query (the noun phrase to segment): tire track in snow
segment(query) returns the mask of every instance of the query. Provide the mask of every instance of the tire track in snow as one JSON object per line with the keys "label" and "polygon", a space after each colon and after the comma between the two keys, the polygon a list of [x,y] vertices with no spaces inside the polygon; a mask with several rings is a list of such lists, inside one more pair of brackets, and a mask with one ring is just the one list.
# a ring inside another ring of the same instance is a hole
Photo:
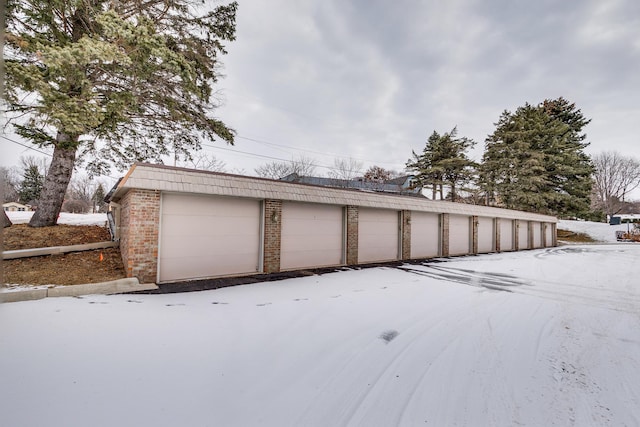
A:
{"label": "tire track in snow", "polygon": [[[432,324],[426,328],[422,328],[420,332],[427,333],[431,329],[439,327],[444,321],[439,321],[434,324],[433,319],[418,323],[415,318],[406,323],[413,323],[414,327],[398,328],[403,339],[398,338],[392,343],[383,346],[383,342],[377,337],[367,331],[367,335],[372,337],[370,343],[359,352],[351,355],[346,363],[322,385],[313,400],[313,404],[309,405],[298,419],[294,425],[349,425],[356,413],[373,390],[398,359],[415,345],[414,341],[407,338],[417,334],[410,333],[410,329],[415,329],[425,324]],[[373,368],[378,363],[362,363],[369,356],[380,356],[380,351],[388,351],[392,350],[394,354],[391,360],[385,361],[383,365]],[[358,390],[346,396],[341,396],[340,403],[336,404],[337,397],[334,390],[348,390]],[[322,418],[321,413],[327,407],[332,408],[333,414],[331,421]],[[346,385],[342,384],[345,378],[352,378],[353,383]],[[402,347],[397,347],[400,342],[406,342]],[[373,379],[369,376],[372,372],[374,375]],[[354,371],[359,373],[354,375]]]}
{"label": "tire track in snow", "polygon": [[[452,349],[467,345],[460,337],[452,336],[451,332],[463,329],[476,330],[473,324],[476,314],[471,310],[462,315],[458,313],[450,313],[451,309],[446,309],[443,314],[438,314],[434,317],[444,319],[434,324],[433,317],[412,321],[413,326],[402,330],[398,338],[388,345],[390,349],[396,344],[395,353],[391,359],[386,360],[376,368],[377,372],[373,381],[368,381],[369,387],[362,393],[349,400],[347,407],[343,408],[341,415],[328,424],[333,425],[403,425],[403,417],[407,416],[406,408],[416,400],[416,394],[426,386],[429,393],[434,393],[433,384],[428,384],[423,381],[432,369],[441,362],[446,366],[448,357],[458,353]],[[424,421],[422,405],[416,405],[417,411],[409,411],[409,415],[420,418],[420,424]],[[382,406],[388,408],[382,416],[378,411],[374,419],[370,419],[373,409]],[[459,397],[453,394],[446,398],[453,406]],[[454,378],[460,374],[457,370],[447,373],[448,377]],[[465,334],[466,339],[470,337],[475,344],[476,339],[473,334]],[[401,348],[396,347],[401,341],[405,342]],[[346,371],[350,372],[352,367],[346,366]],[[361,360],[357,359],[353,361],[359,364]],[[336,407],[329,404],[324,407]],[[308,415],[315,411],[308,411]],[[323,407],[322,403],[316,406]],[[462,381],[467,381],[466,376]]]}
{"label": "tire track in snow", "polygon": [[[366,407],[375,395],[385,394],[382,384],[397,380],[393,370],[402,365],[401,361],[408,355],[414,354],[414,347],[420,343],[419,336],[432,336],[431,331],[443,329],[443,322],[448,321],[451,317],[449,304],[443,304],[435,310],[406,318],[394,325],[394,329],[399,331],[398,337],[391,342],[386,343],[378,337],[381,331],[368,330],[363,333],[372,337],[370,342],[360,351],[351,355],[338,371],[332,374],[319,389],[316,396],[297,420],[296,425],[352,425],[354,419],[367,414]],[[332,407],[332,418],[328,420],[323,408]],[[347,396],[336,394],[336,390],[352,390]],[[460,322],[471,319],[467,314]],[[346,378],[351,380],[348,384],[344,384]],[[393,421],[387,425],[394,425]],[[387,354],[391,350],[391,356]]]}
{"label": "tire track in snow", "polygon": [[[480,272],[470,270],[447,267],[423,265],[428,270],[409,267],[405,265],[398,268],[404,271],[429,277],[438,280],[443,280],[475,287],[485,288],[491,290],[515,293],[549,299],[559,302],[571,302],[594,307],[635,314],[640,311],[640,299],[637,294],[579,285],[533,279],[520,278],[500,273]],[[587,295],[572,291],[588,290],[594,295]]]}

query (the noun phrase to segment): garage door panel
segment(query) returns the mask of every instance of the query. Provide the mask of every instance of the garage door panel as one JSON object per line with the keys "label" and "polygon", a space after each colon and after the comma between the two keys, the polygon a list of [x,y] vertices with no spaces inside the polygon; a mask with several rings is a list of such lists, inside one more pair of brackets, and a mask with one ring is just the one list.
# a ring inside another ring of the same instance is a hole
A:
{"label": "garage door panel", "polygon": [[440,252],[440,222],[439,215],[434,213],[419,212],[413,211],[411,214],[411,258],[426,258],[439,256]]}
{"label": "garage door panel", "polygon": [[399,224],[398,211],[378,209],[370,209],[360,208],[358,215],[358,262],[371,262],[397,260],[399,248]]}
{"label": "garage door panel", "polygon": [[[212,257],[216,257],[217,262],[223,262],[219,257],[228,254],[232,254],[240,256],[244,256],[247,252],[246,242],[241,239],[226,239],[223,237],[214,238],[219,241],[223,240],[227,242],[223,245],[217,244],[213,242],[211,237],[205,236],[190,236],[189,240],[185,241],[184,239],[174,238],[172,244],[163,244],[161,248],[161,253],[163,258],[185,258],[203,256]],[[200,252],[195,253],[193,248],[200,248]]]}
{"label": "garage door panel", "polygon": [[162,220],[160,234],[159,263],[159,281],[169,281],[211,277],[258,272],[259,265],[261,204],[257,200],[181,194],[164,194],[162,200]]}
{"label": "garage door panel", "polygon": [[545,242],[547,247],[549,247],[553,246],[553,228],[552,224],[547,223],[545,228],[546,242]]}
{"label": "garage door panel", "polygon": [[[174,277],[166,280],[177,280],[206,278],[227,275],[240,274],[257,271],[258,264],[256,259],[249,267],[240,257],[245,254],[236,254],[229,252],[230,253],[208,254],[199,256],[179,257],[165,257],[165,264],[169,264],[171,267],[170,273],[165,269],[165,274],[170,274]],[[225,267],[217,271],[203,270],[203,266],[211,265],[213,263]]]}
{"label": "garage door panel", "polygon": [[342,206],[302,203],[284,202],[282,208],[281,255],[281,269],[308,268],[335,265],[340,265],[343,260],[343,252],[344,232],[343,221],[344,215]]}
{"label": "garage door panel", "polygon": [[521,221],[523,220],[519,221],[518,234],[518,248],[519,250],[528,248],[528,221]]}
{"label": "garage door panel", "polygon": [[[342,228],[342,209],[338,209],[335,216],[332,220],[308,218],[309,219],[301,219],[297,218],[293,219],[286,217],[286,226],[283,221],[283,227],[285,227],[288,235],[295,236],[307,236],[311,232],[316,235],[321,236],[324,234],[329,233],[341,232]],[[313,230],[307,230],[308,225],[313,225]]]}
{"label": "garage door panel", "polygon": [[500,251],[512,251],[514,248],[513,244],[514,242],[514,233],[513,220],[501,219],[500,222]]}
{"label": "garage door panel", "polygon": [[241,236],[254,235],[256,228],[260,226],[256,221],[256,216],[259,216],[259,210],[253,211],[254,217],[234,216],[230,217],[195,215],[163,215],[163,233],[168,236],[190,235],[195,236]]}
{"label": "garage door panel", "polygon": [[486,217],[478,217],[478,253],[487,253],[491,252],[495,250],[494,242],[495,238],[494,219]]}
{"label": "garage door panel", "polygon": [[449,220],[449,255],[464,255],[470,253],[471,232],[470,223],[470,217],[462,215],[450,215]]}
{"label": "garage door panel", "polygon": [[533,246],[534,248],[538,248],[542,247],[542,238],[541,227],[541,223],[537,222],[532,222],[533,234]]}

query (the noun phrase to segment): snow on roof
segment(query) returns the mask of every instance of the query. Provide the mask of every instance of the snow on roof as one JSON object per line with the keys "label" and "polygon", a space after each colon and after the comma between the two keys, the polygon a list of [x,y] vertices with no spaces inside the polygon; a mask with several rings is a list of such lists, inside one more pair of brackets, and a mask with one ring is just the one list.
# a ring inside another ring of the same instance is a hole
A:
{"label": "snow on roof", "polygon": [[551,216],[512,210],[444,201],[435,201],[420,197],[368,192],[351,189],[332,188],[307,184],[260,178],[152,164],[139,163],[132,166],[125,176],[110,193],[110,201],[118,202],[130,189],[138,189],[251,198],[258,199],[274,199],[278,200],[391,209],[469,215],[538,221],[556,223],[558,218]]}

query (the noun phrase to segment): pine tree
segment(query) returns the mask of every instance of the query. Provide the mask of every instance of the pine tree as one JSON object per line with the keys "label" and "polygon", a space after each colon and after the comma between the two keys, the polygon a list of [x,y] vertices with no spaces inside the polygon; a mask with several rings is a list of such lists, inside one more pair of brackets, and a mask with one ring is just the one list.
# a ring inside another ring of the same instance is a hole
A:
{"label": "pine tree", "polygon": [[550,117],[561,122],[569,128],[564,134],[560,144],[552,151],[553,157],[549,156],[546,166],[546,171],[551,182],[551,187],[557,196],[549,204],[550,211],[562,216],[580,216],[586,214],[590,208],[591,191],[594,183],[593,176],[595,168],[591,159],[584,151],[588,146],[587,137],[583,129],[591,120],[585,118],[581,111],[573,104],[561,97],[554,100],[545,100],[540,106]]}
{"label": "pine tree", "polygon": [[480,172],[480,181],[486,192],[489,203],[504,206],[508,208],[565,216],[576,216],[588,211],[591,186],[592,165],[589,158],[582,150],[588,145],[582,141],[587,137],[579,132],[588,122],[574,106],[561,99],[556,101],[548,101],[538,106],[526,105],[517,109],[515,113],[504,111],[496,125],[496,129],[487,139]]}
{"label": "pine tree", "polygon": [[36,165],[31,165],[25,171],[22,183],[20,184],[19,193],[19,198],[21,203],[31,203],[39,201],[43,187],[44,178]]}
{"label": "pine tree", "polygon": [[436,199],[437,193],[440,192],[440,199],[443,199],[443,186],[448,184],[451,190],[450,197],[452,201],[456,201],[458,185],[463,183],[470,178],[474,164],[466,155],[467,150],[475,145],[474,141],[465,137],[457,137],[457,128],[454,127],[450,132],[441,135],[434,131],[428,139],[423,152],[419,155],[413,152],[413,158],[407,161],[406,168],[416,174],[415,181],[424,186],[432,186],[432,199]]}
{"label": "pine tree", "polygon": [[87,166],[94,174],[105,173],[110,162],[125,168],[134,161],[159,160],[170,152],[189,157],[190,152],[200,148],[202,139],[220,139],[233,144],[234,131],[211,115],[216,106],[213,89],[219,75],[219,55],[226,53],[223,42],[235,40],[235,17],[238,3],[217,6],[208,11],[203,3],[195,0],[138,1],[74,0],[8,0],[6,4],[5,68],[6,74],[5,97],[11,119],[13,111],[27,118],[26,122],[14,123],[17,133],[36,144],[53,146],[53,159],[46,177],[39,208],[31,219],[30,226],[43,226],[55,224],[78,156],[89,159]]}
{"label": "pine tree", "polygon": [[106,204],[104,200],[105,196],[105,191],[102,183],[99,183],[92,197],[93,206],[92,210],[95,214],[96,207],[98,210],[98,212],[105,212]]}

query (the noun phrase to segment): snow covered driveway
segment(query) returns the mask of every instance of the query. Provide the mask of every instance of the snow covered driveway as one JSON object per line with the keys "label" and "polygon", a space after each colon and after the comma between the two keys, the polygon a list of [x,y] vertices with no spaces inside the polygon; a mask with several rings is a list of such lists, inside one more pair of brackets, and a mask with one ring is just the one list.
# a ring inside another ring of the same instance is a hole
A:
{"label": "snow covered driveway", "polygon": [[50,299],[0,305],[0,411],[3,425],[12,426],[412,426],[599,425],[640,426],[640,282],[638,275],[640,244],[568,246],[534,251],[477,256],[403,267],[365,269],[187,294],[98,296]]}

